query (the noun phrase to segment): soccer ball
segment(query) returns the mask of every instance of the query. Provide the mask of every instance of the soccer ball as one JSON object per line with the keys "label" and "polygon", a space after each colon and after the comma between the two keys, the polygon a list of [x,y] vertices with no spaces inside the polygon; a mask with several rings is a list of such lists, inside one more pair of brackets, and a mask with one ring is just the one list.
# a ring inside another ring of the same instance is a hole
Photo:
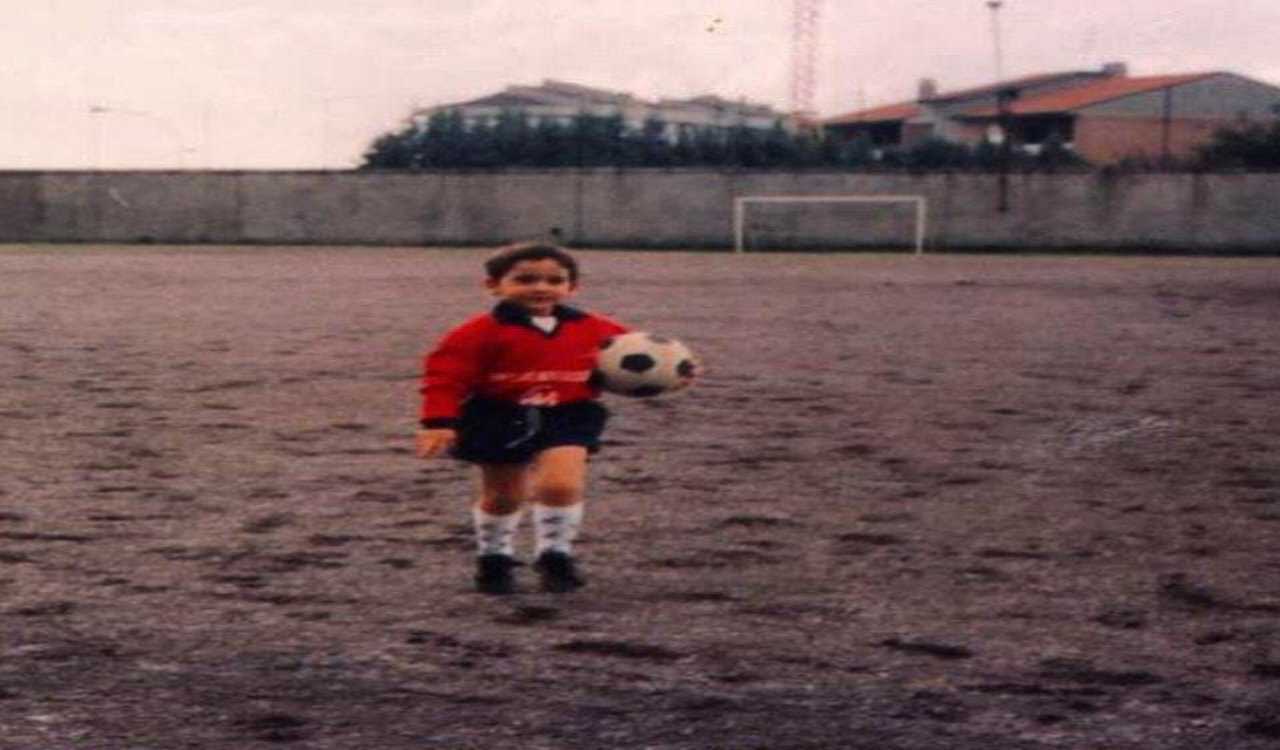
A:
{"label": "soccer ball", "polygon": [[595,381],[607,392],[633,397],[649,397],[681,390],[689,386],[701,372],[701,366],[695,355],[679,341],[645,332],[629,332],[612,337],[601,344],[594,376]]}

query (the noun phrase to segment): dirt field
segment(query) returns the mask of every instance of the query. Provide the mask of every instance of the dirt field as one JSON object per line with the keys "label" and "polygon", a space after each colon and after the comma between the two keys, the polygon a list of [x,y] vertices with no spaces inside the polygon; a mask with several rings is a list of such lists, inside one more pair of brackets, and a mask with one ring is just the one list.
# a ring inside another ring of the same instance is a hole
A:
{"label": "dirt field", "polygon": [[579,304],[688,341],[711,368],[693,392],[664,401],[608,400],[615,418],[596,462],[581,552],[591,583],[582,593],[489,598],[472,593],[466,468],[412,457],[419,354],[446,326],[489,305],[479,285],[479,251],[399,249],[2,247],[0,255],[0,749],[150,750],[291,747],[346,750],[951,748],[956,749],[1251,750],[1280,744],[1280,259],[840,256],[582,252],[586,276]]}

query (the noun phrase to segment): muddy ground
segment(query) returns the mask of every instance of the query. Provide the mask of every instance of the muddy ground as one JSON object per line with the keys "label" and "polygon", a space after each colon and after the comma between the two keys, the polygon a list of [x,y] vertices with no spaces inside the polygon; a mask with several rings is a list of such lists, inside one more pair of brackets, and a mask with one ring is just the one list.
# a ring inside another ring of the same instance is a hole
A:
{"label": "muddy ground", "polygon": [[392,750],[953,748],[1262,749],[1280,745],[1280,259],[582,253],[587,278],[578,302],[637,326],[681,337],[702,354],[711,371],[691,393],[662,401],[607,400],[614,412],[606,449],[593,464],[586,532],[579,546],[591,584],[579,593],[491,598],[472,593],[467,470],[451,461],[421,462],[411,455],[419,354],[447,326],[484,307],[477,250],[8,246],[0,259],[0,748],[126,750],[297,748]]}

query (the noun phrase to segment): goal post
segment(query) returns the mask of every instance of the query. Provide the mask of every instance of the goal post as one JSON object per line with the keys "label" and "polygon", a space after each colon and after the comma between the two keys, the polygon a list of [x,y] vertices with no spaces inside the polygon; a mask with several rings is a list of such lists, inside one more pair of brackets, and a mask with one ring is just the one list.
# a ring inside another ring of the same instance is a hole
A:
{"label": "goal post", "polygon": [[928,213],[926,197],[919,195],[886,195],[866,194],[846,195],[758,195],[734,197],[733,214],[735,253],[746,252],[748,211],[751,206],[773,204],[869,204],[906,205],[913,210],[912,246],[916,255],[922,255],[924,251]]}

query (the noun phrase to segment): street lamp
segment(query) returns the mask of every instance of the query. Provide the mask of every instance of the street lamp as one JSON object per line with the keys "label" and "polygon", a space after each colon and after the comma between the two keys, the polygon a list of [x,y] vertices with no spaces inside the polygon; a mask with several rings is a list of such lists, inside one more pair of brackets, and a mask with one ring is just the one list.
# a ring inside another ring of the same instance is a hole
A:
{"label": "street lamp", "polygon": [[100,116],[110,111],[106,108],[98,105],[91,105],[88,110],[91,124],[91,149],[92,165],[95,170],[102,170],[102,125]]}
{"label": "street lamp", "polygon": [[1017,89],[1006,87],[1003,82],[1003,60],[999,20],[999,12],[1003,5],[1003,0],[986,0],[986,6],[991,10],[991,30],[993,43],[995,66],[995,79],[999,89],[996,94],[997,114],[997,122],[990,132],[989,138],[998,147],[998,195],[997,210],[1003,213],[1009,211],[1009,176],[1012,146],[1011,119],[1010,109],[1013,101],[1018,95]]}
{"label": "street lamp", "polygon": [[1009,211],[1009,174],[1011,163],[1013,142],[1011,106],[1020,94],[1016,88],[1002,86],[997,93],[997,117],[999,138],[996,142],[999,150],[998,205],[998,211],[1003,213]]}
{"label": "street lamp", "polygon": [[987,0],[986,5],[991,11],[991,25],[995,59],[995,79],[998,83],[1003,77],[1003,65],[1000,32],[998,15],[999,11],[1003,5],[1003,0]]}

